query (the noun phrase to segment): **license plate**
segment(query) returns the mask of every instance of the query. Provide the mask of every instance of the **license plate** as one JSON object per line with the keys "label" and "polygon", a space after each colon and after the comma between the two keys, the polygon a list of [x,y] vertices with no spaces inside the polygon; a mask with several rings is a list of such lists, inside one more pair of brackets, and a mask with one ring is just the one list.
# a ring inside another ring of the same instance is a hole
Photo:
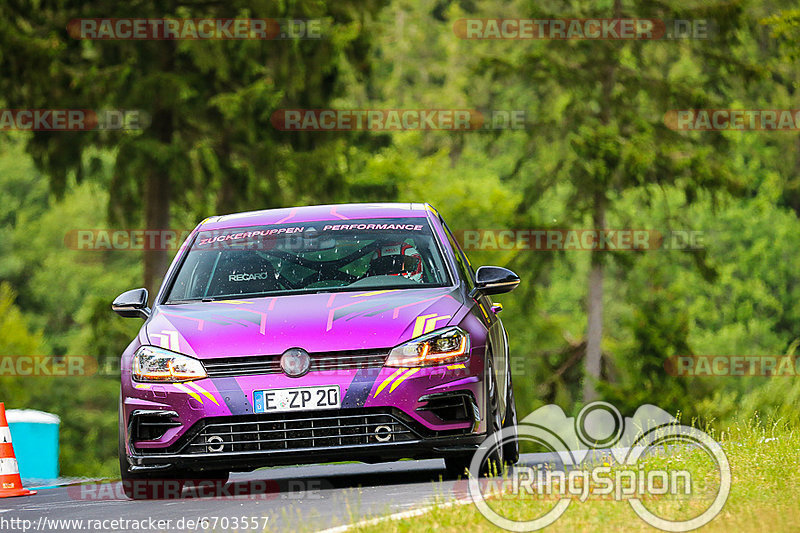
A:
{"label": "license plate", "polygon": [[323,409],[335,409],[341,406],[340,392],[338,384],[333,386],[306,387],[286,388],[254,391],[253,395],[254,405],[254,413],[271,413]]}

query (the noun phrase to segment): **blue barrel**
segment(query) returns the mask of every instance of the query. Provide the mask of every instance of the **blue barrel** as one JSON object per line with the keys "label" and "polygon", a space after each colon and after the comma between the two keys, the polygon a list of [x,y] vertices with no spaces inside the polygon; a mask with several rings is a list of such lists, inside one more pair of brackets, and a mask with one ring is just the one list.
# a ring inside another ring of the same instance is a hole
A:
{"label": "blue barrel", "polygon": [[57,479],[59,474],[58,462],[59,448],[59,430],[60,418],[54,414],[33,410],[7,410],[6,415],[10,429],[14,451],[18,462],[20,475],[24,479],[49,480]]}

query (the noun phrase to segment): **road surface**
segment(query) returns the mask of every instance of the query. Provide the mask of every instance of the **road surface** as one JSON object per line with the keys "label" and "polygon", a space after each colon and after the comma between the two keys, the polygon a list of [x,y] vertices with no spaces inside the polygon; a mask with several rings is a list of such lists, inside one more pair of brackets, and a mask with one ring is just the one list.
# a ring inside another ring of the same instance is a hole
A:
{"label": "road surface", "polygon": [[266,524],[266,531],[318,531],[372,517],[425,506],[439,498],[447,500],[466,497],[466,481],[442,478],[444,465],[442,459],[374,464],[332,464],[262,469],[254,472],[233,474],[222,495],[212,496],[199,494],[192,488],[185,489],[181,498],[150,501],[131,501],[124,497],[119,481],[111,481],[38,489],[38,495],[0,499],[0,531],[190,531],[235,531],[261,531]]}

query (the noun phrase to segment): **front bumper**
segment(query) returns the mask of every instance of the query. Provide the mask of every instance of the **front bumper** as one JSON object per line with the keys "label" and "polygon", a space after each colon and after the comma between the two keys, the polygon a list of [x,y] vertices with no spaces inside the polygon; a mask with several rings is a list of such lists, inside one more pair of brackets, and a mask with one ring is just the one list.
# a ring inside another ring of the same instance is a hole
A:
{"label": "front bumper", "polygon": [[[323,436],[311,437],[311,429],[294,429],[295,437],[286,441],[287,448],[258,449],[264,441],[247,440],[245,444],[235,444],[230,441],[209,443],[202,429],[191,431],[177,449],[149,450],[134,454],[128,458],[134,470],[165,469],[171,468],[197,470],[249,470],[264,466],[351,460],[367,462],[382,462],[407,458],[420,459],[472,454],[484,439],[485,435],[470,433],[447,435],[421,436],[415,433],[406,434],[403,439],[385,442],[376,442],[373,436],[364,437],[360,436],[341,437]],[[215,424],[202,424],[206,428]],[[341,445],[337,441],[345,441]]]}
{"label": "front bumper", "polygon": [[[344,460],[373,462],[410,458],[427,458],[472,453],[484,439],[486,424],[483,409],[482,358],[473,357],[465,364],[409,369],[375,368],[330,372],[312,372],[298,379],[276,374],[202,379],[192,383],[142,385],[133,382],[123,374],[123,405],[127,457],[132,469],[189,468],[195,470],[249,470],[263,466]],[[253,391],[274,388],[327,385],[339,384],[342,398],[342,409],[271,414],[253,414]]]}

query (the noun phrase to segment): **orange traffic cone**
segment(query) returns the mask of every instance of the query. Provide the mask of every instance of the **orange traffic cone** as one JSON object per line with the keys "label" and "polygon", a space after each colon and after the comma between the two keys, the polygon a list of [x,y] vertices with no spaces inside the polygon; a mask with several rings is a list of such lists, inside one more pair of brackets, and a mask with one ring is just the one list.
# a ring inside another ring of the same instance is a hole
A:
{"label": "orange traffic cone", "polygon": [[13,448],[10,431],[6,418],[4,403],[0,402],[0,498],[31,495],[36,494],[36,491],[31,491],[23,488],[17,462]]}

